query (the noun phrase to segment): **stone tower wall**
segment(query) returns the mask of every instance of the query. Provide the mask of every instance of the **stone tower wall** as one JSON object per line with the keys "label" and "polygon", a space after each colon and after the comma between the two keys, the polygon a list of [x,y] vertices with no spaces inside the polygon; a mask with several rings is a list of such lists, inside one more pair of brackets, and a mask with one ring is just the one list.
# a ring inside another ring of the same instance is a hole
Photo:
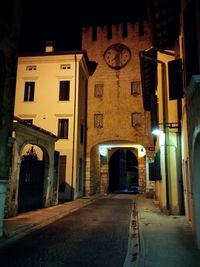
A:
{"label": "stone tower wall", "polygon": [[[89,79],[88,84],[87,131],[87,162],[90,164],[91,151],[94,146],[105,142],[127,142],[135,144],[141,144],[144,146],[153,146],[150,131],[150,113],[145,111],[143,107],[141,84],[139,52],[146,49],[150,48],[152,44],[149,24],[145,21],[144,24],[138,23],[127,23],[127,31],[126,37],[123,37],[123,30],[126,26],[125,24],[114,25],[108,30],[108,25],[94,27],[84,28],[82,34],[82,49],[86,50],[91,61],[95,61],[97,65],[95,72]],[[104,53],[109,46],[119,43],[125,45],[131,50],[131,58],[127,65],[117,70],[108,66],[104,58]],[[131,82],[139,82],[140,86],[139,94],[131,94]],[[101,85],[102,95],[95,97],[95,86]],[[138,113],[139,122],[134,126],[132,119],[133,113]],[[91,182],[90,168],[87,168],[86,179],[89,185]],[[101,127],[97,127],[95,120],[95,116],[99,116]],[[112,36],[107,37],[109,30],[112,30]]]}

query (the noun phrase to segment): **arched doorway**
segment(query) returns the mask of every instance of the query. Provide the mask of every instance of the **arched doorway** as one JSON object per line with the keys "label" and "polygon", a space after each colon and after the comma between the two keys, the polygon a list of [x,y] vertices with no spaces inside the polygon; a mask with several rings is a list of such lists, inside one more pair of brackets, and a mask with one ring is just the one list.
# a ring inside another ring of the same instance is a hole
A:
{"label": "arched doorway", "polygon": [[197,239],[198,246],[200,249],[200,169],[199,165],[200,153],[200,133],[199,133],[195,140],[193,154],[193,159],[194,183],[193,187],[194,193],[195,214],[196,227]]}
{"label": "arched doorway", "polygon": [[128,149],[119,149],[113,153],[109,161],[109,192],[129,192],[138,193],[138,161],[136,155]]}
{"label": "arched doorway", "polygon": [[22,157],[19,180],[18,199],[18,212],[23,212],[32,210],[37,209],[43,207],[43,201],[44,179],[44,161],[38,157],[35,150],[33,146],[29,149],[28,149],[27,153],[22,156]]}

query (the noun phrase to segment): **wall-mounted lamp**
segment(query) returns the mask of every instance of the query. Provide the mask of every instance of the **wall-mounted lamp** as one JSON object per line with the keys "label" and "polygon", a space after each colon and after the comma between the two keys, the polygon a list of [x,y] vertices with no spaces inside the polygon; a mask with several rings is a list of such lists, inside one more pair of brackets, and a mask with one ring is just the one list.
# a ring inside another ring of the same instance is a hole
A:
{"label": "wall-mounted lamp", "polygon": [[158,136],[162,134],[164,132],[158,128],[154,128],[152,131],[152,134],[156,136]]}
{"label": "wall-mounted lamp", "polygon": [[[180,123],[176,122],[172,122],[174,123],[164,123],[166,124],[162,123],[160,123],[158,124],[164,126],[164,128],[168,128],[172,129],[176,128],[180,128]],[[158,136],[162,134],[163,134],[164,131],[160,129],[158,128],[160,127],[154,127],[152,130],[152,134]]]}
{"label": "wall-mounted lamp", "polygon": [[140,157],[144,157],[146,155],[146,151],[144,147],[142,146],[140,146],[138,150],[138,156]]}

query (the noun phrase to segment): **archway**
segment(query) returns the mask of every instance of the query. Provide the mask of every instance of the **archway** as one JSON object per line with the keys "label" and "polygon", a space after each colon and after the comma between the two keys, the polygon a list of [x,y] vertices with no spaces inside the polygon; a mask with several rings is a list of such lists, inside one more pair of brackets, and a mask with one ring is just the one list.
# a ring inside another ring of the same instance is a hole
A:
{"label": "archway", "polygon": [[200,151],[200,133],[199,133],[196,138],[194,143],[193,150],[193,168],[194,174],[193,172],[194,178],[194,182],[193,186],[194,194],[195,214],[197,239],[198,246],[200,249],[200,229],[199,224],[200,226],[200,169],[199,165]]}
{"label": "archway", "polygon": [[37,147],[37,154],[35,148],[32,146],[26,146],[23,151],[26,151],[26,155],[24,152],[23,154],[21,162],[19,181],[18,198],[18,212],[23,212],[41,208],[43,207],[43,203],[44,181],[44,176],[45,170],[44,165],[43,154],[42,150]]}
{"label": "archway", "polygon": [[117,149],[112,155],[109,161],[109,192],[129,192],[138,193],[138,161],[136,155],[128,149]]}

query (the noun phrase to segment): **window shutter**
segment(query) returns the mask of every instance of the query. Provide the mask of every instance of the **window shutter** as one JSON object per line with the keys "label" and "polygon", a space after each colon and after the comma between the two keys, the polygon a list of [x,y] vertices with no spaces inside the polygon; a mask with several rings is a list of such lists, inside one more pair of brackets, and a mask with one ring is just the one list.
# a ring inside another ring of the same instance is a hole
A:
{"label": "window shutter", "polygon": [[34,101],[34,91],[35,83],[33,82],[31,82],[29,86],[31,87],[29,87],[30,89],[30,96],[29,101]]}
{"label": "window shutter", "polygon": [[58,137],[61,139],[68,139],[68,119],[59,119],[58,122]]}
{"label": "window shutter", "polygon": [[182,61],[181,59],[177,59],[168,62],[168,71],[169,89],[169,100],[172,100],[179,99],[183,98],[183,91],[182,72]]}

